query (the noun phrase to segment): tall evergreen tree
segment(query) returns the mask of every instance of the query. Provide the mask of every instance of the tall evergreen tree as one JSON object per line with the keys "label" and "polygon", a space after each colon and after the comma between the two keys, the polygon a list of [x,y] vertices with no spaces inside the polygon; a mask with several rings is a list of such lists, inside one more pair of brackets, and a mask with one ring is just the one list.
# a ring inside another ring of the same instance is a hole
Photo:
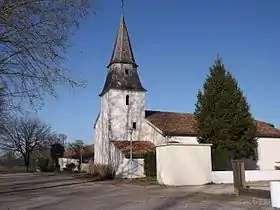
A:
{"label": "tall evergreen tree", "polygon": [[249,157],[257,146],[256,135],[256,124],[250,112],[250,108],[242,91],[238,86],[237,80],[232,76],[230,72],[226,70],[221,58],[218,58],[210,68],[210,72],[203,86],[203,91],[199,90],[197,97],[197,101],[195,110],[196,126],[198,134],[198,141],[201,143],[209,143],[213,144],[213,149],[226,149],[232,153],[234,158]]}

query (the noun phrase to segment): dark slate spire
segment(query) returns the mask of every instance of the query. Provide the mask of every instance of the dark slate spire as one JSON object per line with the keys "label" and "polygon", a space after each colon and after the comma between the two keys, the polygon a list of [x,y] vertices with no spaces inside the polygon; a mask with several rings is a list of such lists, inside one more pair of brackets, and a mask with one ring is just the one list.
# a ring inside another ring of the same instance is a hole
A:
{"label": "dark slate spire", "polygon": [[113,53],[109,65],[107,66],[108,72],[106,80],[103,89],[99,95],[100,97],[104,94],[110,89],[126,90],[143,92],[147,91],[143,87],[141,83],[140,78],[138,74],[137,67],[138,67],[135,61],[128,33],[127,27],[126,27],[123,15],[122,14],[118,33],[117,38],[115,42]]}
{"label": "dark slate spire", "polygon": [[135,61],[133,53],[129,36],[127,28],[125,22],[124,17],[122,14],[120,24],[117,36],[115,43],[114,48],[109,65],[107,66],[108,68],[111,64],[118,63],[132,64],[136,66],[137,68],[137,65]]}

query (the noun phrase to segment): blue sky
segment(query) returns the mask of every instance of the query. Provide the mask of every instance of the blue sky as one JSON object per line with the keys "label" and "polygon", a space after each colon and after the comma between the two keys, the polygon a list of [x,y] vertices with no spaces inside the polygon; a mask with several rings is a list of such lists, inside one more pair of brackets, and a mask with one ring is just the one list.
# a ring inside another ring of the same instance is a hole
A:
{"label": "blue sky", "polygon": [[[187,0],[166,1],[152,0],[126,0],[124,12],[136,60],[139,66],[139,73],[144,87],[148,90],[146,100],[146,107],[150,109],[184,112],[193,112],[198,89],[202,87],[205,78],[211,65],[217,54],[221,56],[226,66],[237,79],[247,98],[254,116],[258,119],[280,126],[279,98],[280,85],[279,81],[280,77],[280,28],[279,24],[280,16],[280,1],[276,0],[265,1],[261,0],[237,0],[233,1],[215,0],[209,1]],[[88,83],[87,88],[78,90],[60,89],[58,99],[47,99],[46,105],[38,114],[42,119],[51,124],[56,131],[67,134],[69,142],[79,138],[87,143],[93,143],[93,123],[100,109],[100,99],[98,95],[103,86],[107,71],[106,67],[110,58],[120,19],[120,1],[104,0],[102,1],[95,1],[97,13],[81,24],[81,28],[74,38],[65,66],[73,70],[79,79],[87,79]]]}

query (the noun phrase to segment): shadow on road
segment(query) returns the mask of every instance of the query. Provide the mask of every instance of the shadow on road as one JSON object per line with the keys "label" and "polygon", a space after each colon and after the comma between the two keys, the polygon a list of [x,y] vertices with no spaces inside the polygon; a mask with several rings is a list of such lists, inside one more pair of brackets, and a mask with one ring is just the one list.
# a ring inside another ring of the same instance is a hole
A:
{"label": "shadow on road", "polygon": [[[46,175],[42,174],[42,176],[34,177],[33,176],[27,177],[29,176],[18,177],[18,179],[14,179],[12,177],[3,179],[0,178],[0,194],[7,194],[21,192],[31,191],[50,188],[74,185],[85,183],[92,182],[92,180],[88,178],[79,176],[62,176],[60,175],[56,176],[50,175]],[[49,178],[45,179],[46,176],[54,176]]]}
{"label": "shadow on road", "polygon": [[92,180],[85,180],[83,181],[76,182],[57,184],[57,185],[41,186],[29,188],[20,189],[8,190],[0,192],[0,194],[10,194],[20,192],[27,192],[36,190],[52,188],[67,186],[72,185],[76,185],[86,183],[92,182]]}

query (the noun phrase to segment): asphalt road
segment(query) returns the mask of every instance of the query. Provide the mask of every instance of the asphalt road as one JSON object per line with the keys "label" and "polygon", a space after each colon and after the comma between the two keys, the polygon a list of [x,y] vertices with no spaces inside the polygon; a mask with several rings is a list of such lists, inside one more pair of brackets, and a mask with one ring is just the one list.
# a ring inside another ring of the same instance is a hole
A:
{"label": "asphalt road", "polygon": [[258,209],[269,209],[270,201],[244,198],[234,196],[222,195],[218,195],[221,193],[227,193],[231,190],[231,186],[221,185],[209,185],[201,187],[166,187],[155,185],[144,186],[128,184],[114,184],[110,182],[91,182],[83,183],[86,181],[69,175],[54,175],[52,176],[44,174],[19,174],[15,175],[0,175],[0,210],[30,210],[34,209],[45,210],[89,210],[102,209],[139,210],[192,209],[249,209],[258,205]]}

